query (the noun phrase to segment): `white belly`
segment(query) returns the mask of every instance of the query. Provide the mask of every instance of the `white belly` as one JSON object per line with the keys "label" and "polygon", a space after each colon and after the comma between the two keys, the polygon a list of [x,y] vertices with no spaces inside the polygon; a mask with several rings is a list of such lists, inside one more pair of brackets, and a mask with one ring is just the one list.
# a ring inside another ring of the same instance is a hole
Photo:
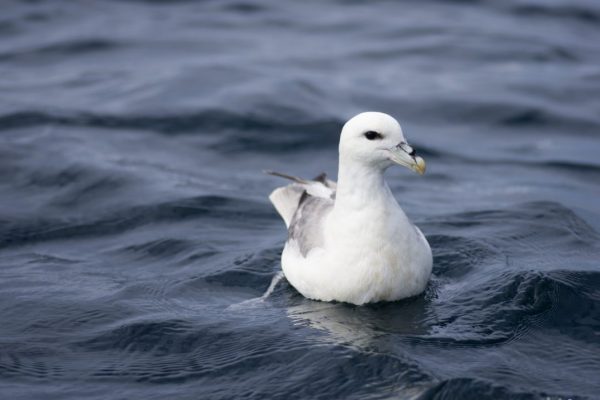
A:
{"label": "white belly", "polygon": [[327,239],[322,247],[313,248],[304,258],[293,240],[287,243],[282,254],[282,268],[287,279],[305,297],[317,300],[329,301],[333,300],[358,304],[381,301],[392,301],[416,295],[424,290],[431,273],[432,263],[431,250],[425,238],[402,214],[387,222],[371,218],[355,221],[351,224],[343,223],[332,224],[333,228],[326,232]]}

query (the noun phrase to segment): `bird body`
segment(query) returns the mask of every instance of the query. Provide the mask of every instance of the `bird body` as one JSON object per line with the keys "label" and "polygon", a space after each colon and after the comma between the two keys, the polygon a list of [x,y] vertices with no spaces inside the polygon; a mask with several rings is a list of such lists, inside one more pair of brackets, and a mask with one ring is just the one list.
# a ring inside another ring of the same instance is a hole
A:
{"label": "bird body", "polygon": [[[428,242],[419,229],[413,225],[396,201],[383,176],[384,170],[394,162],[393,157],[405,157],[410,168],[423,169],[424,163],[407,144],[402,150],[399,144],[405,144],[400,126],[391,116],[379,113],[362,113],[345,124],[340,143],[340,157],[337,184],[321,176],[311,181],[291,177],[295,183],[276,189],[269,197],[288,226],[288,239],[282,253],[282,269],[288,281],[306,298],[325,301],[339,301],[357,304],[395,300],[416,295],[424,290],[431,273],[432,257]],[[376,132],[383,136],[376,146],[372,146],[373,139],[366,139],[365,133]],[[397,156],[391,153],[399,151],[408,154]]]}

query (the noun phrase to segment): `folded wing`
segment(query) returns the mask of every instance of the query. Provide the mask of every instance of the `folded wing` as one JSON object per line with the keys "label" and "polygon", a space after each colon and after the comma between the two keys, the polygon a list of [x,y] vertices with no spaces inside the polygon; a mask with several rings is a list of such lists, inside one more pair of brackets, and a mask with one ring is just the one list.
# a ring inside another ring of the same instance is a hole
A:
{"label": "folded wing", "polygon": [[324,173],[311,180],[304,179],[271,171],[265,171],[270,174],[291,180],[294,183],[275,189],[268,197],[288,227],[288,242],[294,241],[304,257],[312,248],[320,246],[323,242],[322,227],[322,222],[324,218],[333,208],[336,190],[336,183],[327,179]]}

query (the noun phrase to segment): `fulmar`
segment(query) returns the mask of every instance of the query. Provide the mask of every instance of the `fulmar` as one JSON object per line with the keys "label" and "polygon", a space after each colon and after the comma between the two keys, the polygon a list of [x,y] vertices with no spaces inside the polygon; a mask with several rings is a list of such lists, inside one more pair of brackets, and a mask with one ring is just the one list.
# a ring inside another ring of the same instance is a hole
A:
{"label": "fulmar", "polygon": [[359,305],[373,302],[397,300],[417,295],[425,289],[432,270],[432,255],[430,247],[423,233],[411,222],[397,202],[383,177],[386,169],[395,164],[407,167],[420,174],[425,173],[425,162],[405,140],[400,124],[391,116],[378,112],[365,112],[355,116],[344,125],[340,136],[338,178],[337,184],[322,174],[311,181],[276,172],[267,172],[292,180],[291,184],[275,189],[268,197],[288,227],[288,238],[281,256],[282,270],[289,283],[305,297],[316,300],[345,302]]}

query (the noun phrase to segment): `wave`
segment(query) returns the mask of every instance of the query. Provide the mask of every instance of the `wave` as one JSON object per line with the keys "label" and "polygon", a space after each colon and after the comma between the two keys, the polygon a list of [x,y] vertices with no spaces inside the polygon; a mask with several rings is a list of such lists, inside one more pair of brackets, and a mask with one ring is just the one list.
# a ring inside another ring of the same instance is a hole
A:
{"label": "wave", "polygon": [[570,398],[574,400],[579,399],[578,397],[559,395],[561,394],[540,392],[540,393],[523,392],[500,385],[473,378],[453,378],[449,379],[444,379],[429,389],[416,399],[419,400],[451,400],[459,398],[464,400],[493,399],[536,400],[540,398]]}
{"label": "wave", "polygon": [[213,219],[221,224],[232,222],[239,228],[242,216],[247,220],[270,219],[274,216],[265,205],[246,200],[232,198],[220,196],[198,196],[163,203],[122,209],[103,216],[93,216],[89,219],[81,218],[69,220],[61,219],[38,218],[34,220],[27,219],[23,220],[15,219],[5,220],[0,229],[0,248],[12,247],[27,244],[60,239],[79,238],[120,234],[150,223],[171,222],[198,219]]}
{"label": "wave", "polygon": [[42,125],[48,125],[72,127],[86,127],[145,130],[167,134],[184,134],[222,132],[227,138],[227,132],[235,131],[236,140],[227,144],[233,146],[235,150],[241,149],[261,149],[260,145],[267,145],[274,140],[284,140],[300,142],[309,136],[313,139],[319,136],[319,143],[337,144],[339,132],[344,122],[340,120],[308,121],[293,119],[284,119],[248,114],[242,114],[221,110],[204,110],[197,112],[169,115],[106,115],[87,113],[53,113],[34,111],[16,112],[0,116],[0,130],[9,130]]}
{"label": "wave", "polygon": [[111,51],[126,45],[124,43],[105,39],[100,39],[88,38],[90,39],[73,40],[52,44],[37,48],[24,50],[20,49],[16,51],[0,53],[0,62],[22,62],[33,61],[42,57],[55,57],[57,58],[68,57],[87,53]]}
{"label": "wave", "polygon": [[[518,204],[511,208],[504,210],[495,210],[473,211],[446,216],[434,222],[437,228],[450,227],[455,234],[462,229],[468,229],[471,235],[477,235],[477,231],[486,234],[490,243],[511,249],[522,248],[531,250],[539,244],[549,249],[553,246],[559,245],[564,251],[570,249],[580,251],[584,248],[591,250],[597,250],[600,242],[600,234],[572,210],[559,203],[550,201],[536,201]],[[510,229],[506,229],[506,224],[510,224]]]}
{"label": "wave", "polygon": [[577,23],[582,23],[596,25],[600,20],[600,10],[590,7],[585,7],[582,5],[573,4],[545,5],[540,3],[536,4],[531,3],[529,4],[526,3],[510,6],[509,11],[517,16],[540,18],[547,18],[565,20],[570,20]]}

